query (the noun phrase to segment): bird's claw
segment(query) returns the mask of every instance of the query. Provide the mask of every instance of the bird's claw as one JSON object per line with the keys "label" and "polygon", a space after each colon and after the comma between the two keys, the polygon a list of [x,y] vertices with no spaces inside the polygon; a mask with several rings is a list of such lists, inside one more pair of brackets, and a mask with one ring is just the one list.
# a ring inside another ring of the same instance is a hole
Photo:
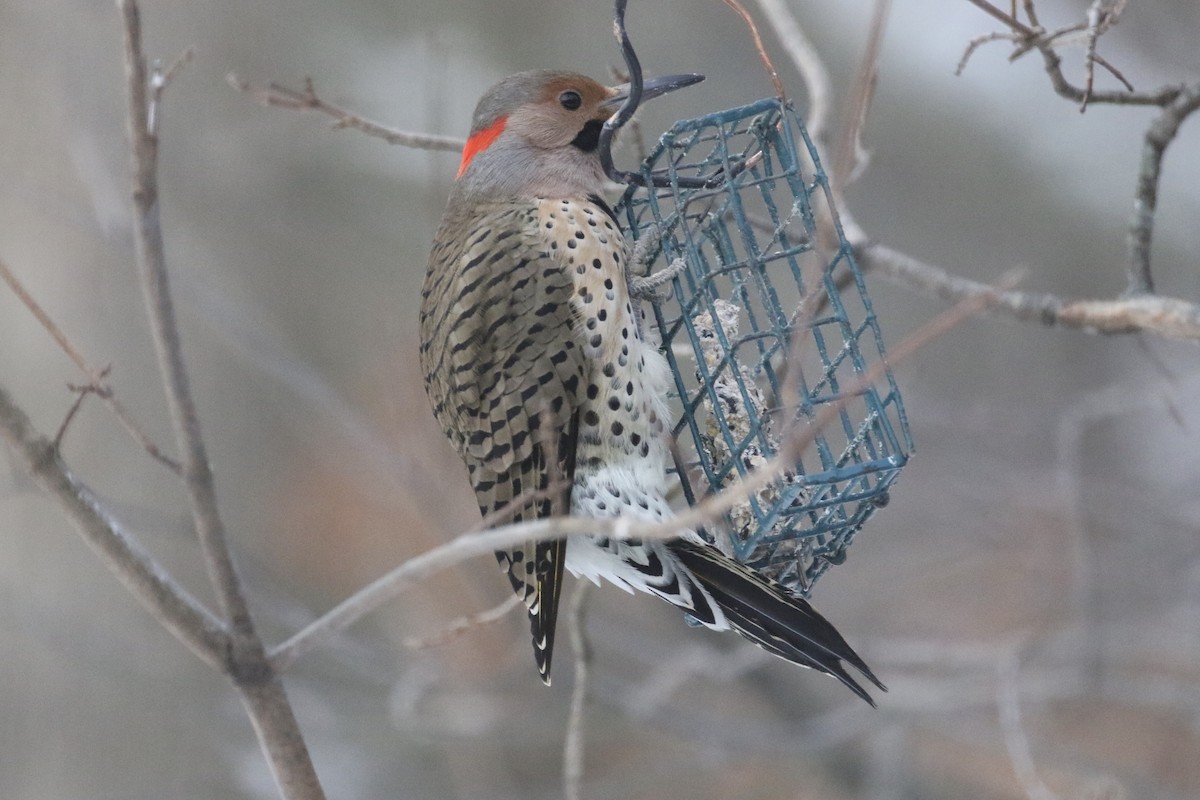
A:
{"label": "bird's claw", "polygon": [[[669,285],[670,281],[686,269],[687,265],[686,258],[678,257],[671,264],[655,273],[645,276],[629,277],[628,282],[629,292],[634,299],[647,300],[653,303],[661,303],[671,297]],[[660,294],[658,290],[666,284],[669,290]]]}
{"label": "bird's claw", "polygon": [[639,238],[634,243],[628,262],[626,277],[631,297],[638,300],[646,300],[652,303],[660,303],[670,298],[670,291],[660,294],[659,289],[670,282],[676,276],[686,269],[687,264],[685,259],[681,257],[675,259],[665,268],[653,274],[636,274],[646,270],[658,255],[663,235],[658,225],[652,223],[642,228]]}

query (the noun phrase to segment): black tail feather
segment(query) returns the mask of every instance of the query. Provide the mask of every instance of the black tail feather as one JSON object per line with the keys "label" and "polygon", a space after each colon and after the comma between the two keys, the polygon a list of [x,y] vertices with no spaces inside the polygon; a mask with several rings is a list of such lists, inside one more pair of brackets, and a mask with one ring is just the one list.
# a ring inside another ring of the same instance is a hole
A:
{"label": "black tail feather", "polygon": [[726,556],[712,547],[680,539],[671,541],[668,546],[721,608],[736,631],[765,650],[788,661],[834,676],[861,698],[875,707],[871,697],[843,666],[842,661],[846,661],[882,691],[886,688],[834,627],[805,600],[791,593],[784,587]]}

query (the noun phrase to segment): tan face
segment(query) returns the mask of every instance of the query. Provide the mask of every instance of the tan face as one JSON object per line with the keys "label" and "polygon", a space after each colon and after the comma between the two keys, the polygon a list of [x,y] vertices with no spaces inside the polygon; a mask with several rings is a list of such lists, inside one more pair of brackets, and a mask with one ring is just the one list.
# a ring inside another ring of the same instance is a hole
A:
{"label": "tan face", "polygon": [[594,149],[600,126],[612,113],[612,109],[602,107],[603,103],[616,95],[616,91],[583,76],[560,77],[548,81],[536,101],[522,106],[508,119],[508,127],[534,146],[543,149],[556,149],[574,144],[584,150]]}

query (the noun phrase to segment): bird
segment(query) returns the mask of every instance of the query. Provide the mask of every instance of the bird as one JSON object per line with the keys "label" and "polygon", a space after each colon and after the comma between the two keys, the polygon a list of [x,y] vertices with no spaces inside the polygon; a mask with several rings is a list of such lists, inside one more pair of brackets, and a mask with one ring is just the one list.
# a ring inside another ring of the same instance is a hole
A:
{"label": "bird", "polygon": [[[669,368],[629,291],[630,248],[604,193],[613,186],[600,166],[600,128],[629,94],[629,85],[609,86],[573,71],[537,70],[506,77],[484,93],[475,109],[457,175],[432,246],[421,294],[419,357],[427,394],[440,427],[464,462],[482,514],[522,521],[569,513],[572,517],[664,521],[674,515],[667,501],[670,446]],[[716,630],[733,630],[773,655],[833,676],[874,707],[874,700],[845,666],[850,665],[881,690],[887,690],[837,630],[802,597],[721,552],[690,529],[669,540],[632,540],[600,534],[527,542],[495,554],[527,612],[538,675],[549,686],[564,569],[576,576],[654,595],[682,609],[692,623]],[[696,74],[646,78],[641,97],[648,100],[703,79]]]}

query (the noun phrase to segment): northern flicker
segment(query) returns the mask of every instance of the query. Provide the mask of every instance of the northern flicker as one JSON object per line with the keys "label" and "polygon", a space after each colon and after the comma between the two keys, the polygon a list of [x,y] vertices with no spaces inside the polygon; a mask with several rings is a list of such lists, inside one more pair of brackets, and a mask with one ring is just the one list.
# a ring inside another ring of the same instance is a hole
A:
{"label": "northern flicker", "polygon": [[[433,246],[422,293],[420,357],[427,391],[441,428],[464,460],[483,515],[517,504],[510,517],[516,521],[567,512],[576,517],[602,518],[623,515],[658,521],[672,515],[666,499],[669,456],[668,365],[643,331],[626,279],[629,251],[615,215],[602,197],[607,183],[597,151],[600,128],[626,97],[627,87],[611,88],[571,72],[536,71],[510,76],[487,91],[477,105],[456,181]],[[867,702],[873,701],[841,662],[848,662],[879,688],[885,689],[839,633],[802,598],[721,553],[690,530],[673,540],[635,541],[596,535],[524,544],[496,555],[529,615],[537,670],[548,685],[564,568],[579,577],[658,595],[707,628],[736,631],[777,657],[833,675]],[[645,81],[645,100],[699,80],[700,76],[673,76]],[[560,477],[565,488],[535,496]]]}

